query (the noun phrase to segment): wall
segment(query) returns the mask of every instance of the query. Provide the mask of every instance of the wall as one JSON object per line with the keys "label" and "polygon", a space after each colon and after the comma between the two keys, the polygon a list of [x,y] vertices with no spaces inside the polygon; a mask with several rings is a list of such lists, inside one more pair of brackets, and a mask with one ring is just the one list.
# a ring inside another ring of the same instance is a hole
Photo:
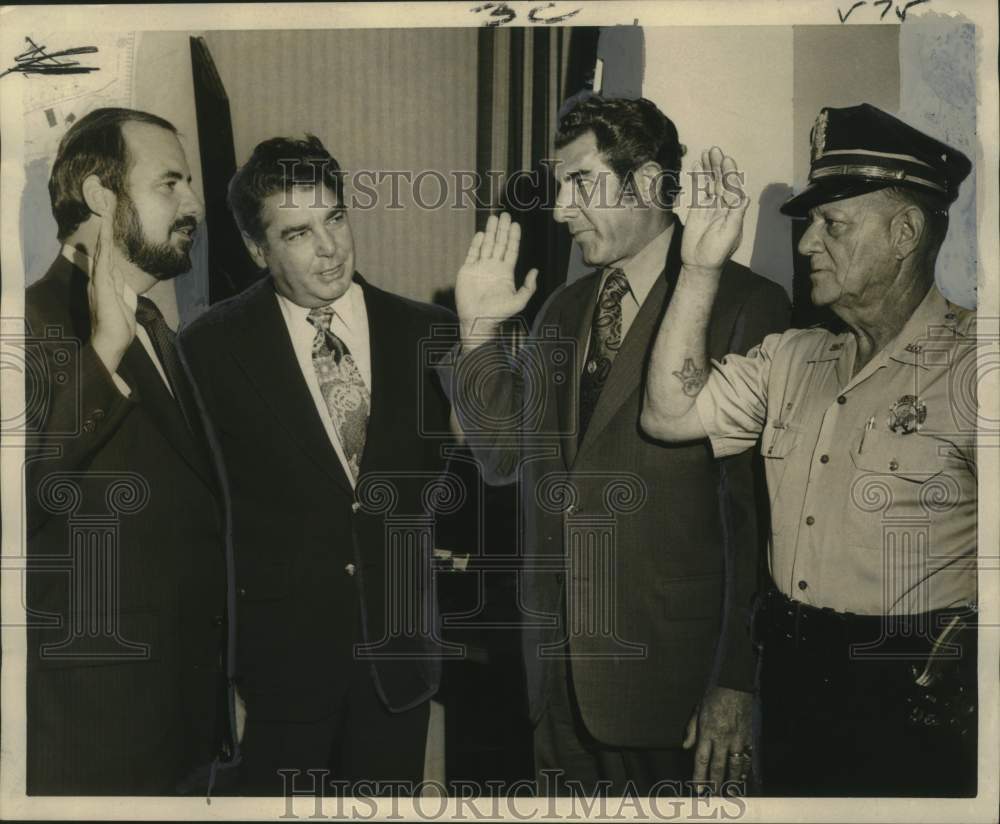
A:
{"label": "wall", "polygon": [[734,157],[746,176],[745,185],[755,203],[747,213],[742,244],[733,258],[783,285],[791,295],[793,271],[791,225],[776,209],[792,193],[791,184],[804,182],[808,167],[808,132],[821,105],[843,105],[861,89],[867,101],[894,110],[898,102],[898,54],[896,26],[814,27],[692,27],[646,28],[645,96],[657,103],[674,121],[688,150],[682,169],[693,169],[702,149],[717,144]]}
{"label": "wall", "polygon": [[[204,35],[231,102],[237,163],[244,162],[256,144],[265,138],[309,132],[317,135],[345,169],[357,170],[437,170],[450,176],[451,170],[475,170],[477,30],[459,29],[209,32]],[[356,243],[358,270],[376,285],[416,299],[429,300],[437,289],[451,289],[475,229],[475,208],[423,210],[408,205],[413,201],[402,195],[403,210],[386,208],[382,202],[373,210],[356,210],[350,215]],[[422,191],[425,203],[436,200],[439,187],[429,178]],[[390,185],[388,181],[379,189],[388,199]]]}
{"label": "wall", "polygon": [[[756,203],[747,214],[743,243],[734,258],[792,290],[791,222],[776,211],[791,191],[803,188],[808,178],[811,127],[820,109],[869,102],[965,152],[976,163],[978,150],[976,141],[975,28],[961,18],[929,14],[900,25],[877,25],[715,28],[645,28],[645,93],[673,119],[688,150],[683,169],[690,170],[702,147],[717,144],[733,155],[747,174],[747,187]],[[937,264],[937,282],[947,297],[970,308],[976,304],[976,168],[951,209],[951,227]]]}

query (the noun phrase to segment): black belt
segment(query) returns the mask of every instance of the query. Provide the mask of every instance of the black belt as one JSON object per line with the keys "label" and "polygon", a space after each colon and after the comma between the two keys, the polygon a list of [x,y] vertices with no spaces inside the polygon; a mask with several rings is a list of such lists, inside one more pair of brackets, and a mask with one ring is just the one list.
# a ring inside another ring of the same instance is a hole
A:
{"label": "black belt", "polygon": [[909,659],[927,657],[935,641],[954,619],[974,624],[976,612],[967,608],[952,608],[907,615],[864,615],[811,606],[791,599],[773,588],[761,599],[754,620],[755,638],[767,648],[794,648],[798,654],[807,654],[811,651],[824,654],[849,649],[852,655],[870,653],[891,658]]}

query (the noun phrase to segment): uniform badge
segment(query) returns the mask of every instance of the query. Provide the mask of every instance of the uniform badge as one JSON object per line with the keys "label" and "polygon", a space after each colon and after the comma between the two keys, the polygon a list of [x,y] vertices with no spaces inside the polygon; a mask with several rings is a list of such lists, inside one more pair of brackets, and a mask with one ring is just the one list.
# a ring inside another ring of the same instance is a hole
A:
{"label": "uniform badge", "polygon": [[902,434],[909,434],[917,431],[926,420],[927,412],[925,403],[914,395],[903,395],[890,408],[889,412],[888,425],[891,432]]}
{"label": "uniform badge", "polygon": [[820,113],[815,122],[811,135],[811,163],[822,157],[825,149],[825,145],[828,121],[828,112],[824,108]]}

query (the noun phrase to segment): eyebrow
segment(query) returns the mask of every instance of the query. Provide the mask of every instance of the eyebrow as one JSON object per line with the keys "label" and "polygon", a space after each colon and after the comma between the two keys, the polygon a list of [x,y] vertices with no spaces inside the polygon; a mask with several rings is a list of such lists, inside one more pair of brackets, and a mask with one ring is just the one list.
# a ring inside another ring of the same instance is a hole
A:
{"label": "eyebrow", "polygon": [[192,179],[190,174],[185,177],[182,173],[174,170],[169,170],[160,174],[157,179],[158,181],[181,180],[191,181]]}
{"label": "eyebrow", "polygon": [[[279,238],[284,239],[290,236],[297,233],[311,228],[310,223],[304,223],[286,227],[280,231]],[[345,206],[337,206],[330,209],[324,216],[324,220],[328,219],[331,217],[340,215],[346,212]]]}

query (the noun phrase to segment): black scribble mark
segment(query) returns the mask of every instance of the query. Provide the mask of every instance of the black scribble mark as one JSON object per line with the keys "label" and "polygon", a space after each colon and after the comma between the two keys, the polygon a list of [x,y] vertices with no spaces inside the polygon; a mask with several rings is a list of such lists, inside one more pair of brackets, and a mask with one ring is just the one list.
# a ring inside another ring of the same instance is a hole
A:
{"label": "black scribble mark", "polygon": [[876,6],[881,5],[885,5],[885,8],[880,16],[880,20],[884,18],[885,16],[891,9],[893,0],[874,0],[873,5]]}
{"label": "black scribble mark", "polygon": [[544,9],[551,9],[556,7],[556,2],[550,2],[545,6],[536,6],[531,9],[528,14],[528,19],[533,23],[558,24],[574,16],[579,13],[580,9],[578,8],[572,11],[559,15],[555,15],[551,17],[542,17],[538,13]]}
{"label": "black scribble mark", "polygon": [[81,46],[49,53],[44,45],[39,46],[29,37],[25,37],[30,48],[14,58],[15,65],[0,73],[0,78],[13,73],[19,73],[23,75],[46,74],[80,74],[98,71],[100,67],[83,65],[78,61],[65,59],[65,58],[85,54],[98,53],[97,46]]}
{"label": "black scribble mark", "polygon": [[910,0],[902,9],[896,8],[896,12],[897,16],[901,22],[904,22],[906,18],[906,14],[908,9],[914,6],[929,2],[929,0]]}
{"label": "black scribble mark", "polygon": [[486,11],[490,11],[490,18],[499,18],[495,20],[488,20],[483,23],[484,27],[498,27],[508,23],[516,19],[516,12],[503,2],[498,3],[488,2],[480,6],[474,7],[469,10],[473,13],[478,13]]}
{"label": "black scribble mark", "polygon": [[841,23],[845,23],[848,18],[855,9],[861,6],[866,4],[866,0],[860,0],[850,7],[846,13],[841,12],[839,8],[837,10],[839,18]]}

